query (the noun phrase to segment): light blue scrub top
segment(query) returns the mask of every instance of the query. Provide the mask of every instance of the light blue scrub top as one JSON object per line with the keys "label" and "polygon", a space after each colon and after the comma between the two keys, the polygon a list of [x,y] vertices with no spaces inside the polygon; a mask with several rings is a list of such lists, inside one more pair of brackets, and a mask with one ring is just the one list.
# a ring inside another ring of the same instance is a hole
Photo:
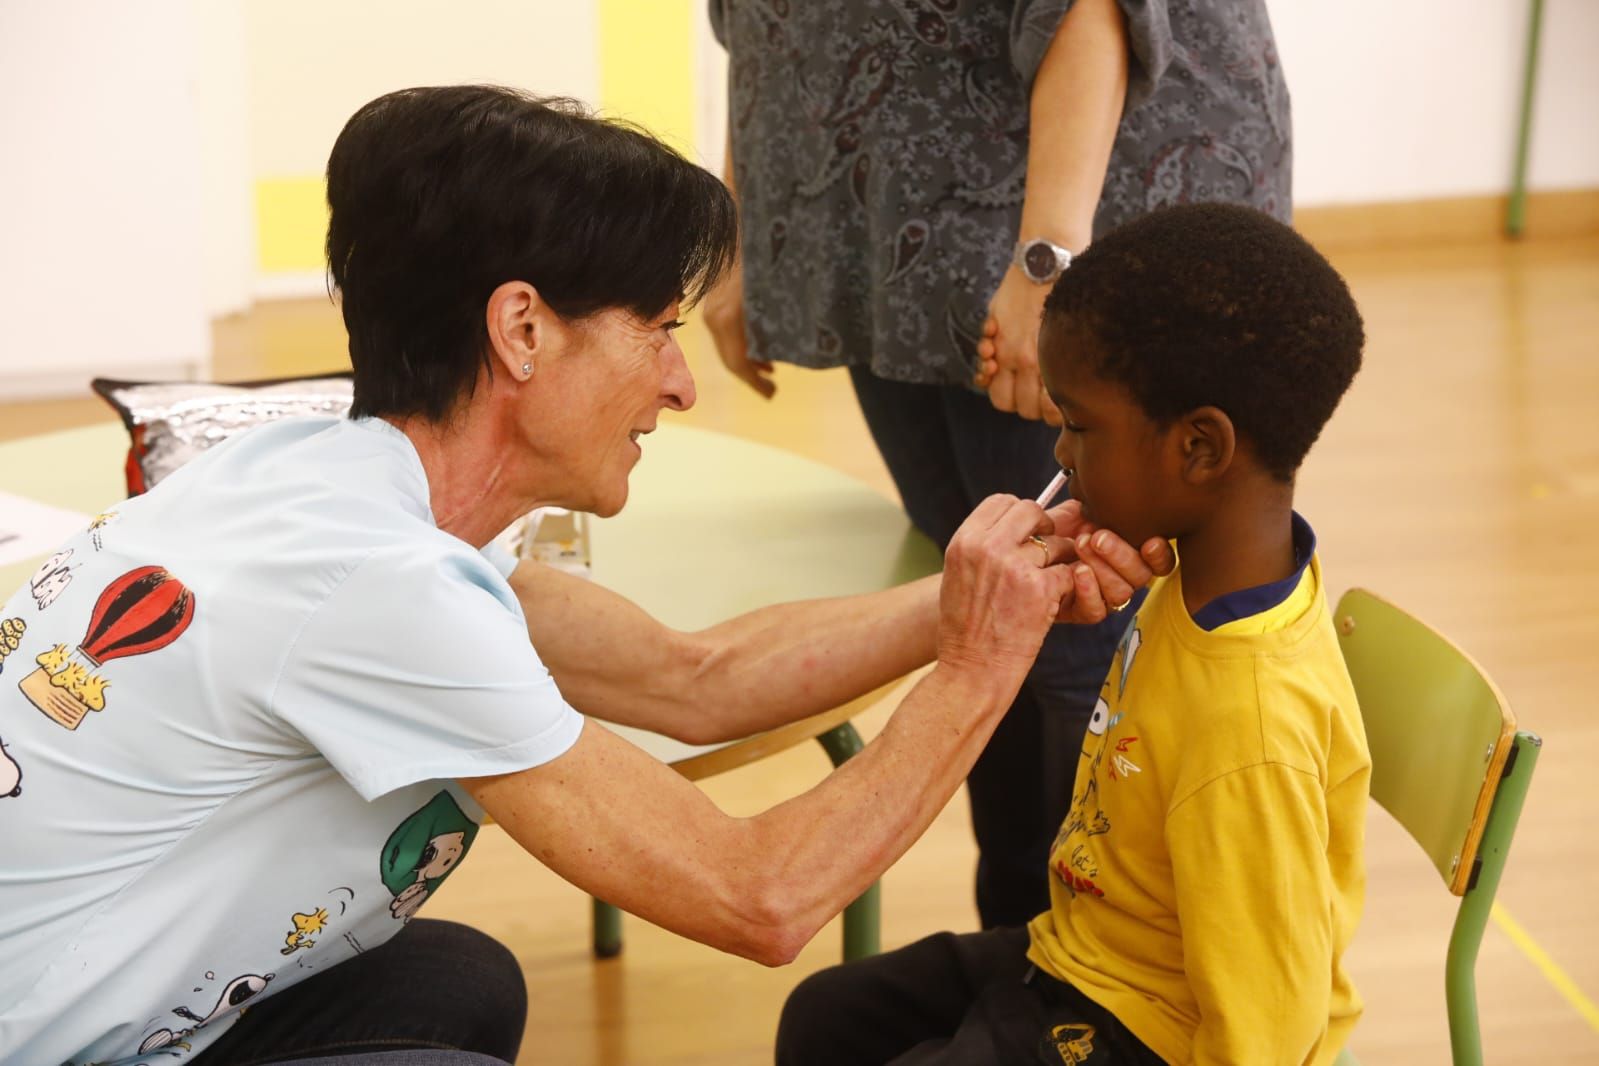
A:
{"label": "light blue scrub top", "polygon": [[317,419],[268,424],[212,448],[144,495],[118,504],[65,544],[0,610],[21,643],[0,662],[0,784],[0,868],[0,1061],[32,1064],[172,1062],[199,1053],[236,1019],[239,1008],[388,940],[467,853],[483,814],[453,779],[518,771],[561,756],[583,728],[531,646],[521,608],[506,581],[513,561],[502,549],[476,549],[435,527],[424,471],[408,438],[383,421]]}

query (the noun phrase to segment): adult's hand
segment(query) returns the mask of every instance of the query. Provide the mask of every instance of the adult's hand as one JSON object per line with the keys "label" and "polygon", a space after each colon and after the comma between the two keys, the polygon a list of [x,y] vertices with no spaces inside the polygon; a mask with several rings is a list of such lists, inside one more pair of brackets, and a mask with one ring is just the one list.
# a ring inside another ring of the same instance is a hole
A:
{"label": "adult's hand", "polygon": [[1031,667],[1045,635],[1057,616],[1063,599],[1072,594],[1073,574],[1068,568],[1058,565],[1030,538],[1053,531],[1057,524],[1035,503],[1000,494],[984,499],[956,532],[946,551],[940,602],[939,664],[1021,677]]}
{"label": "adult's hand", "polygon": [[1059,426],[1061,422],[1059,411],[1049,398],[1039,375],[1037,341],[1045,301],[1050,287],[1032,282],[1012,265],[1006,272],[991,301],[978,349],[981,364],[975,382],[980,388],[986,388],[991,402],[996,409]]}
{"label": "adult's hand", "polygon": [[774,368],[772,362],[753,359],[749,356],[744,305],[744,288],[742,264],[739,260],[706,296],[702,304],[704,321],[720,358],[730,372],[765,398],[772,398],[777,386],[771,377]]}
{"label": "adult's hand", "polygon": [[1138,589],[1145,587],[1154,577],[1169,574],[1177,564],[1175,554],[1167,539],[1154,537],[1136,549],[1112,531],[1098,528],[1082,516],[1080,501],[1068,500],[1047,512],[1055,528],[1044,540],[1050,546],[1051,558],[1069,569],[1073,580],[1071,595],[1061,602],[1057,621],[1091,625],[1103,620],[1109,613],[1126,605]]}

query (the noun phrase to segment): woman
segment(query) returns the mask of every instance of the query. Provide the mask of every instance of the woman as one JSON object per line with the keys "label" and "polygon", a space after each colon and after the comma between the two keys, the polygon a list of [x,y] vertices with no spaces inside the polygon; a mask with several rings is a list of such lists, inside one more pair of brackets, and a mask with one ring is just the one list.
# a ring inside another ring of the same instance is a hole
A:
{"label": "woman", "polygon": [[[771,965],[783,963],[908,847],[952,793],[1011,699],[1052,620],[1093,621],[1172,561],[1160,543],[1141,554],[1118,542],[1091,566],[1071,564],[1076,515],[1005,496],[986,501],[950,543],[944,577],[869,596],[772,607],[696,635],[671,632],[606,590],[486,547],[516,516],[544,503],[615,514],[659,413],[691,406],[695,389],[672,333],[679,311],[718,277],[733,254],[733,206],[718,182],[646,136],[502,89],[454,87],[396,92],[362,108],[342,131],[328,164],[329,258],[349,335],[356,394],[350,420],[295,420],[266,426],[216,447],[62,548],[67,577],[46,606],[21,589],[2,613],[29,617],[24,642],[7,661],[39,666],[0,693],[8,755],[26,768],[28,789],[0,805],[8,861],[0,881],[0,1050],[17,1063],[160,1061],[180,1053],[208,1064],[345,1058],[366,1065],[515,1059],[526,1005],[521,975],[509,952],[471,929],[411,918],[468,853],[485,810],[531,853],[580,888],[681,934]],[[729,819],[676,774],[578,712],[702,742],[742,735],[830,707],[938,657],[875,743],[811,792],[751,819]],[[824,828],[849,813],[848,834]]]}
{"label": "woman", "polygon": [[[1044,298],[1060,271],[1097,236],[1161,204],[1208,200],[1246,204],[1287,219],[1290,175],[1288,99],[1263,0],[812,0],[709,0],[712,24],[730,54],[729,184],[738,190],[743,228],[741,268],[705,300],[706,322],[730,371],[768,397],[773,359],[810,367],[847,366],[860,408],[913,522],[937,543],[945,544],[978,501],[995,492],[1030,493],[1050,478],[1057,412],[1039,382],[1035,344]],[[1117,639],[1131,614],[1119,610],[1103,626],[1056,630],[968,782],[979,856],[975,897],[983,927],[1023,924],[1050,905],[1039,873],[1067,806],[1080,743]]]}

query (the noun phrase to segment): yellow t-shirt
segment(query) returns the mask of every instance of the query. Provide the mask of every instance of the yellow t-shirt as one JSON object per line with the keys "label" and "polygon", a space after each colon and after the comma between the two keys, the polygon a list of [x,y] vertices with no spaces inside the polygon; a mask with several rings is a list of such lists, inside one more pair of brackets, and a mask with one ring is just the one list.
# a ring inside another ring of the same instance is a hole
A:
{"label": "yellow t-shirt", "polygon": [[1289,1064],[1333,1062],[1361,1011],[1361,1002],[1341,962],[1362,908],[1365,878],[1362,858],[1370,763],[1362,722],[1334,630],[1314,557],[1285,601],[1208,631],[1195,624],[1183,604],[1180,569],[1155,585],[1116,654],[1083,749],[1070,812],[1050,856],[1051,909],[1031,922],[1029,960],[1104,1006],[1155,1052],[1172,1063]]}

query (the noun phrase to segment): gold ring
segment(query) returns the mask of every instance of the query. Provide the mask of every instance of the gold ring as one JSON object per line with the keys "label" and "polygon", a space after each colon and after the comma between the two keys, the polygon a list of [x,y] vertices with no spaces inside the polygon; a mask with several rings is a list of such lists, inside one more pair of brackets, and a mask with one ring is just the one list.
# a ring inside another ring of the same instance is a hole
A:
{"label": "gold ring", "polygon": [[1043,551],[1043,558],[1040,564],[1041,568],[1047,568],[1050,564],[1050,549],[1046,541],[1041,536],[1033,535],[1028,538],[1029,542],[1038,546]]}
{"label": "gold ring", "polygon": [[1129,596],[1128,599],[1120,604],[1112,605],[1108,605],[1111,612],[1120,612],[1126,609],[1132,601],[1135,596]]}

